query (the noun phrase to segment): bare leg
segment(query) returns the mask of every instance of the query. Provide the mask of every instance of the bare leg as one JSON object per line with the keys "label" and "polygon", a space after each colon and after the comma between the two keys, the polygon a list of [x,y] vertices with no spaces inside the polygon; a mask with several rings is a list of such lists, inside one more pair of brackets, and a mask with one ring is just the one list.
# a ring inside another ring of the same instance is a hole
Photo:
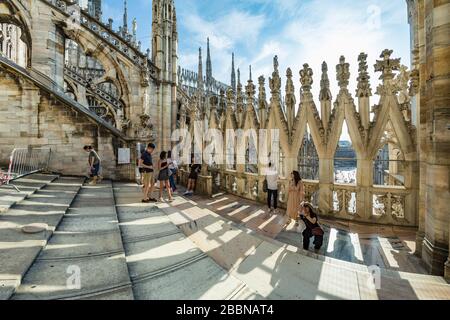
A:
{"label": "bare leg", "polygon": [[168,180],[166,181],[165,182],[166,186],[169,197],[169,200],[172,200],[172,192],[170,184],[170,181]]}
{"label": "bare leg", "polygon": [[150,187],[150,183],[148,181],[144,181],[144,187],[143,192],[144,196],[144,200],[148,200],[149,198],[148,193],[149,195]]}
{"label": "bare leg", "polygon": [[152,177],[150,180],[149,186],[149,190],[147,194],[150,199],[152,199],[152,194],[154,190],[154,187],[155,183]]}
{"label": "bare leg", "polygon": [[162,181],[160,181],[160,187],[159,194],[159,198],[162,199],[163,197],[164,182]]}

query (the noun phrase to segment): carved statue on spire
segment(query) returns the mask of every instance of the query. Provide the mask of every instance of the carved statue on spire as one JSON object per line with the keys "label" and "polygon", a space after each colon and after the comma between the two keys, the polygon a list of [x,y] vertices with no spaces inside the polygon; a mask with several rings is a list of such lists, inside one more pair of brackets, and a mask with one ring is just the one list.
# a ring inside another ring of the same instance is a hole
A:
{"label": "carved statue on spire", "polygon": [[286,104],[295,106],[296,102],[295,94],[295,90],[292,78],[293,76],[292,70],[289,68],[288,67],[286,77],[287,75],[286,90]]}
{"label": "carved statue on spire", "polygon": [[382,74],[380,77],[381,80],[390,80],[394,78],[394,74],[393,71],[398,71],[400,68],[400,63],[401,59],[400,58],[396,59],[392,59],[390,58],[393,52],[393,50],[391,50],[385,49],[380,56],[383,60],[377,60],[377,61],[374,67],[376,72],[381,72]]}
{"label": "carved statue on spire", "polygon": [[303,65],[303,69],[300,72],[300,80],[302,87],[301,86],[302,93],[310,93],[311,88],[313,83],[313,72],[312,70],[307,63]]}
{"label": "carved statue on spire", "polygon": [[350,71],[350,67],[349,63],[346,63],[344,55],[340,57],[340,62],[336,67],[338,84],[341,90],[347,90],[348,84],[349,86]]}
{"label": "carved statue on spire", "polygon": [[265,80],[264,76],[260,76],[258,80],[259,84],[259,94],[258,98],[259,102],[259,109],[266,109],[267,105],[266,107],[267,102],[266,101],[267,99],[265,87]]}
{"label": "carved statue on spire", "polygon": [[280,94],[281,84],[281,79],[279,73],[278,67],[279,67],[278,61],[278,57],[276,55],[274,58],[274,71],[272,74],[272,78],[269,78],[269,86],[271,90],[272,95],[272,99],[280,99],[279,94]]}
{"label": "carved statue on spire", "polygon": [[370,97],[372,94],[372,90],[370,86],[370,77],[368,72],[368,68],[367,59],[368,55],[364,53],[360,53],[359,58],[358,56],[359,66],[359,75],[357,79],[358,83],[356,92],[356,96],[360,98],[366,97]]}
{"label": "carved statue on spire", "polygon": [[137,22],[136,18],[133,18],[132,23],[132,31],[134,38],[137,34]]}
{"label": "carved statue on spire", "polygon": [[398,88],[393,80],[395,76],[394,71],[400,70],[400,64],[401,58],[395,59],[391,59],[391,56],[394,50],[385,49],[379,57],[383,60],[378,60],[374,66],[376,72],[381,72],[380,80],[382,80],[382,84],[377,87],[377,94],[381,95],[385,94],[386,95],[390,95],[398,93]]}
{"label": "carved statue on spire", "polygon": [[328,67],[326,62],[324,61],[322,64],[322,73],[321,84],[320,82],[321,89],[319,99],[321,101],[331,101],[332,99],[332,95],[330,89],[330,81],[328,75]]}

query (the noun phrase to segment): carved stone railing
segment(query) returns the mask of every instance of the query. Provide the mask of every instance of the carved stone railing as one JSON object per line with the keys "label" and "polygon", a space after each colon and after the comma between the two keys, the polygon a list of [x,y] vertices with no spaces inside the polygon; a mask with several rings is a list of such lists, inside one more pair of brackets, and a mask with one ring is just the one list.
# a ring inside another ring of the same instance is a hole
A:
{"label": "carved stone railing", "polygon": [[66,65],[64,69],[64,73],[67,77],[76,82],[82,86],[86,88],[87,92],[93,95],[106,103],[111,106],[115,110],[123,109],[124,107],[120,101],[108,93],[103,90],[98,86],[93,86],[84,76],[77,72],[76,68]]}
{"label": "carved stone railing", "polygon": [[356,209],[358,190],[358,188],[356,185],[344,184],[333,184],[333,211],[334,215],[344,218],[353,218],[356,214],[357,210]]}
{"label": "carved stone railing", "polygon": [[[151,62],[148,55],[141,52],[136,44],[129,39],[125,39],[118,33],[111,29],[109,25],[107,25],[93,17],[90,16],[86,10],[80,10],[80,25],[88,31],[92,33],[102,41],[106,43],[114,49],[120,52],[143,71],[148,72],[151,77],[156,79],[158,71],[157,67]],[[40,0],[45,2],[69,18],[74,14],[74,10],[76,3],[72,0]]]}
{"label": "carved stone railing", "polygon": [[[277,56],[274,60],[274,70],[269,80],[271,99],[267,103],[265,79],[262,75],[259,79],[258,111],[250,109],[256,97],[254,81],[249,81],[245,89],[248,104],[242,105],[242,87],[236,94],[229,90],[225,97],[221,93],[221,101],[225,101],[225,112],[221,114],[220,121],[217,115],[217,102],[212,102],[211,113],[207,119],[197,117],[205,114],[205,108],[200,102],[192,103],[190,114],[196,115],[196,120],[209,120],[209,128],[220,130],[222,134],[222,145],[227,146],[227,130],[278,130],[280,152],[271,156],[278,157],[279,173],[284,174],[298,168],[298,156],[306,134],[310,135],[316,149],[318,161],[317,165],[319,181],[305,181],[305,199],[316,205],[322,216],[342,219],[393,225],[417,226],[418,214],[418,161],[416,131],[410,122],[411,100],[415,90],[407,90],[414,85],[413,73],[400,64],[400,58],[391,58],[392,50],[385,49],[373,68],[382,75],[375,94],[379,96],[373,107],[367,55],[362,52],[359,56],[359,73],[355,99],[348,89],[350,78],[350,65],[342,55],[336,68],[336,75],[339,91],[334,102],[331,94],[327,63],[322,64],[322,80],[320,84],[320,114],[311,91],[313,84],[313,71],[306,63],[300,71],[300,100],[297,106],[291,68],[286,71],[286,99],[282,99],[281,78]],[[245,172],[245,164],[236,165],[236,171],[221,169],[222,190],[250,200],[265,202],[267,196],[262,190],[264,177]],[[349,179],[349,184],[335,183],[340,159],[337,151],[345,122],[354,152],[353,165],[354,179]],[[376,186],[374,165],[379,159],[380,148],[389,145],[390,152],[386,161],[401,161],[401,167],[393,166],[390,175],[397,177],[404,186]],[[289,187],[287,178],[281,178],[279,182],[279,198],[281,208],[286,206]],[[245,106],[247,110],[244,118],[240,117]],[[192,121],[184,127],[194,126]],[[225,147],[222,154],[228,152]]]}

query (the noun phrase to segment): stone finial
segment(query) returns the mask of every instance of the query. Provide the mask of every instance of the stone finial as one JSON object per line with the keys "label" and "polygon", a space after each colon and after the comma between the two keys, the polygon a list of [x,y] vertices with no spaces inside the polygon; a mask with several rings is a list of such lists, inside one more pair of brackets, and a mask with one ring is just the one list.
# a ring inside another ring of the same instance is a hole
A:
{"label": "stone finial", "polygon": [[358,57],[359,65],[359,75],[357,79],[358,84],[357,87],[356,93],[357,97],[361,98],[366,97],[370,97],[372,94],[372,90],[370,84],[370,77],[368,72],[368,68],[367,59],[368,55],[365,53],[361,53]]}
{"label": "stone finial", "polygon": [[303,69],[300,72],[300,79],[302,92],[307,93],[309,93],[311,89],[313,82],[313,72],[312,70],[307,63],[303,65]]}
{"label": "stone finial", "polygon": [[345,63],[345,57],[341,55],[340,59],[340,63],[336,66],[338,86],[342,89],[347,90],[348,84],[349,86],[350,70],[349,72],[350,67],[349,63]]}
{"label": "stone finial", "polygon": [[273,61],[274,71],[279,73],[279,68],[278,70],[279,66],[278,57],[279,56],[275,55]]}
{"label": "stone finial", "polygon": [[229,109],[233,110],[233,106],[235,103],[235,94],[232,88],[231,88],[227,90],[226,95],[227,105],[227,109]]}
{"label": "stone finial", "polygon": [[380,56],[383,60],[377,60],[375,65],[374,65],[376,73],[377,72],[381,72],[382,74],[380,77],[381,80],[391,80],[393,79],[395,75],[394,75],[393,71],[398,71],[400,68],[400,63],[401,59],[400,58],[396,59],[391,59],[391,56],[393,52],[393,50],[391,50],[385,49]]}
{"label": "stone finial", "polygon": [[238,80],[236,96],[236,102],[238,111],[243,111],[244,100],[243,91],[242,92],[243,87],[241,82],[240,79],[240,71],[239,69],[237,70],[238,76]]}
{"label": "stone finial", "polygon": [[267,99],[265,87],[265,80],[264,76],[260,76],[258,79],[259,85],[259,94],[258,98],[259,102],[259,108],[261,109],[265,109],[266,107],[266,99]]}
{"label": "stone finial", "polygon": [[328,75],[328,67],[326,62],[324,61],[322,64],[322,76],[320,84],[321,89],[319,99],[321,101],[331,101],[332,99],[332,95],[330,89],[330,81]]}
{"label": "stone finial", "polygon": [[279,67],[278,61],[278,57],[276,55],[274,58],[274,71],[272,74],[272,78],[269,78],[269,85],[273,97],[278,97],[279,94],[281,89],[281,79],[279,73],[278,67]]}
{"label": "stone finial", "polygon": [[295,105],[296,102],[295,97],[295,89],[292,78],[293,76],[292,70],[289,67],[287,70],[286,77],[287,75],[286,90],[286,103]]}
{"label": "stone finial", "polygon": [[248,84],[245,89],[246,89],[246,93],[247,99],[250,105],[251,104],[252,104],[254,100],[255,92],[256,88],[251,79],[250,81],[249,79]]}

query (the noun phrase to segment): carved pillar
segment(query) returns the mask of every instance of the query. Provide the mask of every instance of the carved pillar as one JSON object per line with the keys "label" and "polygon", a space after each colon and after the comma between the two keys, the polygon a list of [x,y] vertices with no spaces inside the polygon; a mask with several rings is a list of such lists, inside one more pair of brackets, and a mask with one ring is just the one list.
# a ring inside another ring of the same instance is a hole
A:
{"label": "carved pillar", "polygon": [[426,102],[420,105],[421,115],[421,144],[426,142],[428,146],[426,164],[426,182],[421,187],[425,189],[425,235],[422,252],[422,257],[431,273],[438,275],[444,275],[444,264],[448,261],[449,247],[449,235],[450,209],[449,205],[450,193],[450,137],[449,133],[450,113],[450,66],[448,62],[450,58],[450,39],[448,32],[450,25],[450,16],[448,12],[450,4],[446,1],[440,1],[425,0],[425,47],[426,65],[425,76],[420,80],[426,82],[425,86]]}

